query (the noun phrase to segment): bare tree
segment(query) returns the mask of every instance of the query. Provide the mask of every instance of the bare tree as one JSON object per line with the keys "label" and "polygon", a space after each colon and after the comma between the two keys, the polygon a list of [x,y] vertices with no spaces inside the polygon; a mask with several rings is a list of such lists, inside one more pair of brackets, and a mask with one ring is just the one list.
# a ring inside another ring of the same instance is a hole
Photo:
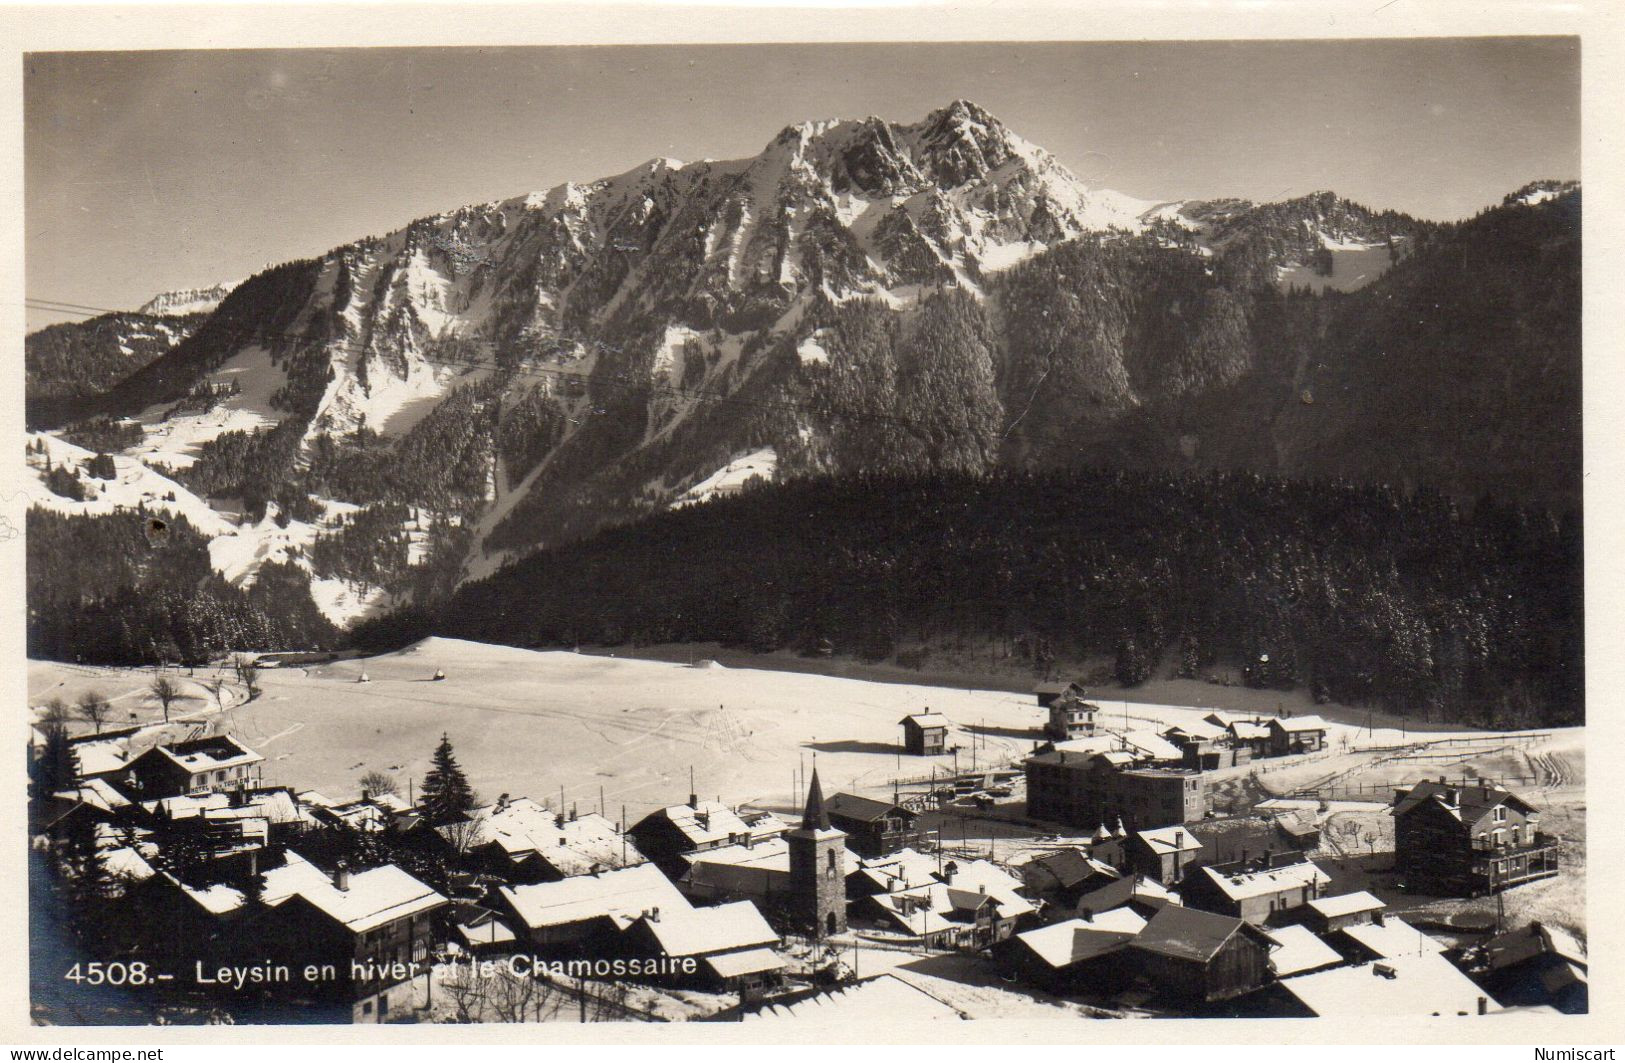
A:
{"label": "bare tree", "polygon": [[388,795],[399,795],[399,786],[393,776],[381,771],[374,770],[366,773],[359,778],[359,785],[364,793],[371,796]]}
{"label": "bare tree", "polygon": [[248,700],[252,700],[260,694],[260,688],[258,684],[259,666],[250,658],[245,655],[238,655],[234,660],[234,667],[240,682],[245,689]]}
{"label": "bare tree", "polygon": [[70,718],[70,710],[61,697],[53,697],[45,703],[41,711],[41,723],[48,725],[65,725]]}
{"label": "bare tree", "polygon": [[159,674],[153,680],[150,687],[150,692],[162,705],[165,722],[169,722],[171,705],[183,696],[181,685],[167,675]]}
{"label": "bare tree", "polygon": [[99,734],[102,726],[111,716],[112,710],[110,703],[97,691],[87,691],[79,697],[74,708],[79,717],[94,726],[95,733]]}
{"label": "bare tree", "polygon": [[462,1023],[482,1022],[486,1010],[485,1002],[490,990],[490,978],[482,976],[472,960],[467,963],[456,963],[440,982],[444,998],[452,1004],[455,1021]]}
{"label": "bare tree", "polygon": [[574,993],[548,979],[517,973],[500,961],[488,969],[482,968],[480,961],[472,959],[465,963],[457,963],[438,983],[445,999],[451,1003],[455,1021],[465,1023],[520,1023],[564,1017],[579,1009],[586,1017],[584,1021],[601,1021],[607,1017],[620,1017],[619,1013],[608,1015],[584,982]]}
{"label": "bare tree", "polygon": [[217,675],[204,681],[204,686],[209,692],[216,704],[218,712],[223,713],[225,708],[224,701],[226,682],[223,677]]}
{"label": "bare tree", "polygon": [[556,993],[551,983],[511,971],[503,964],[492,977],[492,988],[488,998],[492,1020],[504,1023],[522,1023],[528,1020],[542,1018],[542,1005]]}
{"label": "bare tree", "polygon": [[460,858],[482,842],[484,837],[484,815],[474,814],[461,819],[438,825],[434,829],[447,843],[456,857]]}

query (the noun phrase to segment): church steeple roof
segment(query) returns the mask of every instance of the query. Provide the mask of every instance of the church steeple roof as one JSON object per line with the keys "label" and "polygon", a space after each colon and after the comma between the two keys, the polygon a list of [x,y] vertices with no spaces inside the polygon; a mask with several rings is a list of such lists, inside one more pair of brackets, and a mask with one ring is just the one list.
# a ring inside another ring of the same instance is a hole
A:
{"label": "church steeple roof", "polygon": [[803,830],[829,830],[831,826],[825,806],[816,766],[814,765],[812,772],[806,803],[803,814],[801,826]]}

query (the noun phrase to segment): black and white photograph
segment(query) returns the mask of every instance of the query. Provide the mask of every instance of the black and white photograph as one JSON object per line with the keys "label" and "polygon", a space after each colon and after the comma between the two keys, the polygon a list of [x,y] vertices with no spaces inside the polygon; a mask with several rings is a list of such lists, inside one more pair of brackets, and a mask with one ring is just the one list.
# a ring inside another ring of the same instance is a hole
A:
{"label": "black and white photograph", "polygon": [[1064,1039],[1165,1036],[1115,1019],[1303,1020],[1292,1034],[1431,1019],[1449,1040],[1529,1041],[1518,1026],[1589,1015],[1588,904],[1587,780],[1587,504],[1582,406],[1582,39],[1572,35],[1096,40],[1082,24],[1069,40],[54,49],[21,54],[21,457],[10,518],[26,651],[26,772],[10,844],[26,856],[27,1020],[37,1027],[435,1025],[725,1024],[747,1042],[928,1022],[938,1042],[986,1020]]}

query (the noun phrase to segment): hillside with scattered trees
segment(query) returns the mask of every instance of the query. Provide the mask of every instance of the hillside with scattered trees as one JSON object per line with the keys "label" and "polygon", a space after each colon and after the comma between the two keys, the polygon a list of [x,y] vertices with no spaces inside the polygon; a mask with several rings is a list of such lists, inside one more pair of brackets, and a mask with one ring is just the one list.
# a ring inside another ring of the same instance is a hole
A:
{"label": "hillside with scattered trees", "polygon": [[165,661],[197,665],[228,651],[299,647],[320,648],[333,644],[338,634],[310,598],[308,576],[293,564],[267,563],[247,590],[232,585],[210,567],[206,540],[184,518],[125,511],[110,514],[66,516],[34,506],[27,515],[27,643],[30,657],[122,665]]}

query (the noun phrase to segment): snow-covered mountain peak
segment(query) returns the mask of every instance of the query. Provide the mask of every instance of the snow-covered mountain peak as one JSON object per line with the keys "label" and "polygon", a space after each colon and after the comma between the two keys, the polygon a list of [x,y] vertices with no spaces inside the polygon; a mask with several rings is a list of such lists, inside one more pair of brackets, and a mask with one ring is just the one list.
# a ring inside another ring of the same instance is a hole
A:
{"label": "snow-covered mountain peak", "polygon": [[151,298],[138,309],[138,313],[156,316],[183,316],[191,314],[212,312],[219,304],[242,281],[233,281],[204,287],[181,289],[163,292]]}

